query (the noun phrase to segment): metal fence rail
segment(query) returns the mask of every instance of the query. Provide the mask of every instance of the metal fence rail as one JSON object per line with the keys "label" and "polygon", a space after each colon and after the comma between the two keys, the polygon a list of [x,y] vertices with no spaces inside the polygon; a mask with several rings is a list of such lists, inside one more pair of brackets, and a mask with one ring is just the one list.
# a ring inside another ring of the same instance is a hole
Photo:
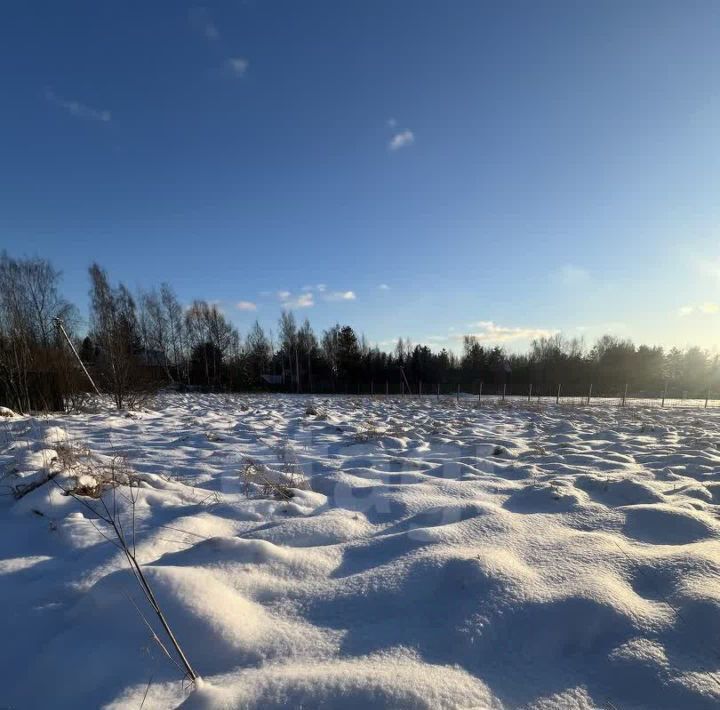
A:
{"label": "metal fence rail", "polygon": [[635,391],[629,386],[622,388],[598,389],[589,384],[585,387],[576,385],[565,388],[562,384],[553,386],[514,385],[506,384],[485,386],[481,383],[464,385],[436,384],[402,380],[392,382],[388,380],[378,382],[372,381],[365,383],[338,383],[334,386],[325,386],[303,394],[408,397],[427,399],[432,398],[444,400],[451,399],[466,402],[473,399],[478,403],[526,403],[587,406],[620,406],[672,408],[720,408],[720,387],[714,392],[708,389],[701,397],[698,392],[689,393],[675,389],[665,388],[655,393],[646,390]]}

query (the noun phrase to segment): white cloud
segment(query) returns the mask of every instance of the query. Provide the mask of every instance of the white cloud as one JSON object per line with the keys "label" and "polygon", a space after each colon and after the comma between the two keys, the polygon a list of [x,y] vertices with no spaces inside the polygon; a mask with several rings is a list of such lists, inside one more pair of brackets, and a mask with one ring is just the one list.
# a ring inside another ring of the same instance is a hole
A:
{"label": "white cloud", "polygon": [[[520,340],[531,340],[536,338],[552,336],[559,331],[541,328],[514,327],[502,326],[490,321],[480,321],[470,325],[476,331],[468,334],[476,337],[480,342],[495,343],[502,343]],[[453,336],[457,339],[461,339],[464,336]]]}
{"label": "white cloud", "polygon": [[676,312],[679,317],[686,317],[696,313],[711,315],[720,312],[720,304],[713,302],[704,302],[697,305],[685,305],[678,308]]}
{"label": "white cloud", "polygon": [[566,264],[559,269],[555,274],[555,278],[563,285],[572,287],[576,287],[588,284],[591,279],[590,273],[585,269],[572,264]]}
{"label": "white cloud", "polygon": [[218,28],[211,18],[206,7],[197,7],[190,10],[190,21],[194,28],[199,32],[208,40],[212,42],[217,42],[220,38],[220,33]]}
{"label": "white cloud", "polygon": [[277,298],[285,308],[303,308],[315,306],[315,293],[319,294],[320,299],[329,302],[354,301],[357,297],[353,290],[328,292],[326,284],[322,284],[307,285],[302,288],[300,293],[296,295],[292,292],[288,290],[281,290],[276,292]]}
{"label": "white cloud", "polygon": [[[220,30],[213,20],[207,8],[203,7],[197,7],[190,10],[190,21],[193,28],[207,40],[212,43],[220,43],[221,37]],[[236,56],[237,57],[229,57],[224,60],[224,71],[235,77],[243,77],[246,73],[249,67],[249,62],[248,58]]]}
{"label": "white cloud", "polygon": [[405,130],[394,134],[388,145],[389,150],[394,151],[401,149],[401,148],[411,146],[415,141],[414,133],[410,130]]}
{"label": "white cloud", "polygon": [[333,302],[336,301],[343,301],[356,300],[356,295],[354,291],[348,290],[350,291],[337,291],[328,293],[324,296],[324,300]]}
{"label": "white cloud", "polygon": [[234,58],[229,58],[226,63],[227,66],[233,75],[240,77],[244,76],[249,66],[249,62],[246,58],[240,57],[236,57]]}
{"label": "white cloud", "polygon": [[112,117],[110,111],[97,109],[81,103],[75,100],[68,100],[60,97],[49,89],[45,91],[45,98],[51,103],[63,109],[71,115],[78,118],[98,121],[103,122],[110,122]]}
{"label": "white cloud", "polygon": [[248,301],[240,301],[236,303],[236,308],[241,311],[257,311],[257,306],[255,303]]}
{"label": "white cloud", "polygon": [[309,292],[302,293],[295,297],[288,291],[277,291],[277,296],[284,308],[292,309],[295,308],[306,308],[313,307],[315,304],[313,294]]}
{"label": "white cloud", "polygon": [[219,39],[220,35],[217,26],[211,21],[207,21],[204,25],[203,30],[205,37],[211,41],[215,41]]}
{"label": "white cloud", "polygon": [[378,289],[383,290],[389,290],[390,288],[390,286],[388,284],[384,283],[380,284],[379,283]]}
{"label": "white cloud", "polygon": [[391,117],[387,120],[387,125],[389,128],[393,128],[393,129],[397,127],[397,121],[395,118]]}
{"label": "white cloud", "polygon": [[314,300],[312,294],[301,294],[295,301],[290,303],[290,307],[295,307],[300,308],[311,307],[315,305]]}

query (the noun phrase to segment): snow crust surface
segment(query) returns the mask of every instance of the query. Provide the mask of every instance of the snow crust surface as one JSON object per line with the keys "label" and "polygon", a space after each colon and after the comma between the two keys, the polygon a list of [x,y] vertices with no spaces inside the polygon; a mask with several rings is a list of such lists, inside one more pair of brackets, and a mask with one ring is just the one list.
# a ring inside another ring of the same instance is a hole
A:
{"label": "snow crust surface", "polygon": [[[122,555],[87,509],[51,481],[18,500],[7,494],[0,497],[0,706],[23,708],[165,708],[715,708],[720,699],[720,410],[510,405],[476,406],[475,402],[346,397],[166,395],[149,410],[127,415],[111,411],[44,418],[13,416],[0,421],[0,469],[4,494],[18,482],[38,480],[73,444],[103,461],[122,454],[136,476],[135,541],[138,557],[169,622],[202,680],[191,690],[154,642],[134,603],[154,622]],[[247,482],[248,461],[279,477],[290,471],[308,482],[283,501]],[[114,498],[125,521],[132,513],[122,485]]]}

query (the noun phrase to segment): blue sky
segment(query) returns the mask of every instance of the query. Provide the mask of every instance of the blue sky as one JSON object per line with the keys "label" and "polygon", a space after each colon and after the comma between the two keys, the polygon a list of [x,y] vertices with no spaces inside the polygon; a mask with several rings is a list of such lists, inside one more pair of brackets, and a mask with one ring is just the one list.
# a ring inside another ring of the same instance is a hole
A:
{"label": "blue sky", "polygon": [[558,331],[591,339],[607,331],[649,343],[720,346],[720,4],[713,2],[489,2],[257,0],[200,4],[173,2],[25,2],[3,4],[0,37],[2,109],[0,113],[0,246],[14,255],[44,255],[63,271],[65,294],[84,308],[87,298],[87,267],[94,259],[133,289],[170,281],[184,302],[197,297],[219,302],[243,333],[255,318],[273,326],[284,303],[321,329],[336,321],[349,323],[383,346],[401,335],[439,347],[457,347],[459,335],[469,332],[512,349],[522,349],[534,334]]}

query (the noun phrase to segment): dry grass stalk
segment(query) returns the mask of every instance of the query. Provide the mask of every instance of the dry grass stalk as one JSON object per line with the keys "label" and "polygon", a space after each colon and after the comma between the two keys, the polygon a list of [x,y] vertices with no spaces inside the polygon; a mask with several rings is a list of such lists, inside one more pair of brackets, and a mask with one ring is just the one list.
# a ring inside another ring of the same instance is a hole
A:
{"label": "dry grass stalk", "polygon": [[293,489],[304,489],[308,486],[292,446],[289,442],[284,442],[276,447],[276,454],[281,470],[274,470],[265,464],[252,458],[247,458],[243,460],[240,476],[244,483],[245,494],[249,497],[255,489],[263,497],[271,496],[286,501],[292,499],[295,494]]}

